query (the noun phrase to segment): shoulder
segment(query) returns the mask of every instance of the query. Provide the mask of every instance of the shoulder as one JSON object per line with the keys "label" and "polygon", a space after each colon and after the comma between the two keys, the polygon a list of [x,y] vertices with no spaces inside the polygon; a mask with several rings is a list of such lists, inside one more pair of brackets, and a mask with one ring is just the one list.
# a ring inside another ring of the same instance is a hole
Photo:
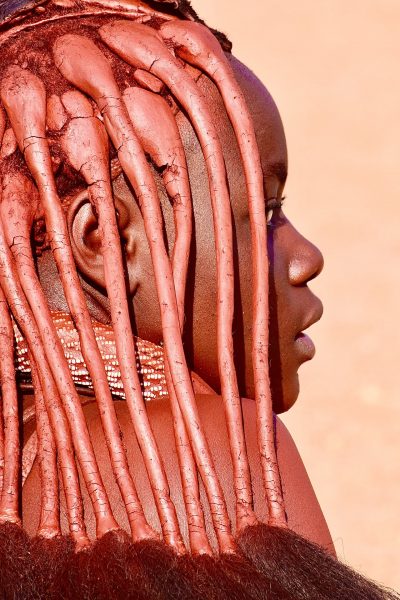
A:
{"label": "shoulder", "polygon": [[290,527],[303,536],[323,547],[332,555],[336,556],[333,542],[327,524],[316,495],[297,447],[290,433],[278,416],[276,422],[277,449],[283,488]]}
{"label": "shoulder", "polygon": [[[276,422],[276,432],[277,452],[289,525],[293,530],[335,554],[333,542],[325,519],[298,449],[290,433],[278,416]],[[233,478],[229,453],[229,445],[222,402],[220,396],[198,395],[197,399],[200,415],[222,483],[230,512],[233,516],[234,499],[232,494]],[[256,431],[256,405],[254,400],[242,399],[243,414],[247,446],[252,474],[255,508],[261,519],[266,516]],[[162,429],[166,426],[166,415],[169,411],[167,403],[153,404],[150,408],[156,422],[163,422]]]}
{"label": "shoulder", "polygon": [[[277,423],[277,438],[278,456],[290,528],[333,552],[333,546],[326,523],[296,446],[288,431],[278,418]],[[234,517],[233,475],[223,405],[219,396],[205,395],[196,395],[200,416],[221,482],[232,522]],[[177,508],[178,518],[183,524],[184,516],[179,467],[175,449],[172,419],[168,400],[152,401],[147,404],[148,415],[163,459],[171,491],[171,495]],[[126,403],[118,400],[115,405],[128,457],[148,519],[152,526],[159,530],[158,518],[140,451],[137,444]],[[84,407],[87,422],[102,475],[117,519],[123,527],[128,528],[109,460],[101,423],[95,402]],[[261,479],[260,461],[257,446],[255,401],[243,399],[242,403],[247,446],[252,476],[255,510],[262,521],[267,516]],[[32,525],[32,534],[38,517],[32,513],[38,511],[37,502],[32,502],[40,490],[39,474],[36,465],[28,479],[23,491],[24,522]],[[85,504],[85,518],[89,532],[94,533],[94,523],[89,500],[82,481],[82,488]],[[210,516],[206,508],[205,516],[209,533],[213,538]]]}
{"label": "shoulder", "polygon": [[[278,416],[276,422],[276,435],[277,455],[280,471],[287,515],[290,528],[311,541],[323,547],[330,553],[336,556],[334,547],[328,527],[314,490],[296,445],[290,433]],[[246,439],[253,476],[253,483],[256,505],[263,502],[264,495],[262,487],[257,445],[256,426],[256,406],[254,400],[243,399],[242,403],[246,434]]]}

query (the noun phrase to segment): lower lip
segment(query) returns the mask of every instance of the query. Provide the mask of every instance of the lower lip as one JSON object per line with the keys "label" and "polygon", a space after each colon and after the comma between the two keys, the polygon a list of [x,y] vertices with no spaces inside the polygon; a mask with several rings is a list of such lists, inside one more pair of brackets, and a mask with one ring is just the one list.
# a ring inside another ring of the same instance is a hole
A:
{"label": "lower lip", "polygon": [[309,336],[302,332],[295,336],[295,345],[299,352],[304,358],[306,360],[310,360],[314,357],[315,353],[315,346],[313,342]]}

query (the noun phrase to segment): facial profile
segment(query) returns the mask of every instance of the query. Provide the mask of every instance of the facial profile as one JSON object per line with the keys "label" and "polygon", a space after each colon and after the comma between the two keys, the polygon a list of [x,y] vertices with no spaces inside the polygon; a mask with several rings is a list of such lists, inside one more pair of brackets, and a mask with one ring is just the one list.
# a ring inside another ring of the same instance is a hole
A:
{"label": "facial profile", "polygon": [[[321,317],[321,304],[307,288],[308,281],[317,275],[323,266],[320,252],[297,232],[286,218],[281,206],[287,173],[287,154],[285,137],[279,113],[273,100],[266,89],[248,69],[232,57],[235,74],[243,90],[254,122],[264,179],[265,208],[268,222],[270,269],[270,345],[271,375],[275,410],[280,412],[289,408],[298,396],[297,371],[302,362],[312,357],[312,349],[301,345],[298,333]],[[205,80],[202,89],[211,99],[217,117],[220,123],[219,129],[224,149],[230,189],[236,246],[235,273],[238,280],[234,326],[235,355],[242,396],[254,398],[254,389],[251,363],[252,275],[250,255],[251,237],[245,179],[233,132],[218,95]],[[211,373],[216,351],[210,348],[213,322],[205,317],[210,298],[210,288],[215,290],[210,269],[213,258],[211,232],[211,220],[202,216],[196,233],[201,241],[198,246],[205,249],[205,257],[198,255],[200,266],[195,269],[200,281],[196,288],[205,296],[198,300],[194,296],[192,321],[201,324],[201,332],[194,336],[194,363],[201,374]],[[199,185],[199,199],[194,199],[195,211],[209,203],[205,193],[206,187]],[[200,154],[194,154],[197,159],[196,176],[201,182],[202,166]],[[210,383],[217,386],[217,373],[213,372]],[[204,367],[196,355],[201,356],[205,363]],[[192,138],[191,147],[196,142]]]}
{"label": "facial profile", "polygon": [[[271,96],[254,74],[232,56],[231,64],[244,92],[255,126],[263,171],[269,234],[270,279],[271,376],[275,412],[289,409],[298,397],[298,369],[303,362],[314,357],[313,343],[303,331],[321,318],[322,306],[306,284],[320,273],[323,263],[320,251],[298,233],[284,214],[283,197],[288,168],[286,142],[279,113]],[[179,112],[176,118],[184,144],[192,188],[195,245],[192,249],[188,279],[188,294],[190,298],[185,307],[184,344],[191,365],[216,391],[220,391],[217,355],[215,310],[217,289],[213,220],[204,159],[194,131],[184,114]],[[201,76],[197,83],[213,105],[223,148],[230,190],[236,247],[235,276],[238,282],[235,299],[234,343],[241,397],[254,398],[251,352],[252,280],[250,253],[251,238],[246,190],[242,165],[233,130],[218,92],[206,77]],[[114,182],[114,191],[120,214],[119,225],[125,243],[126,263],[131,292],[136,330],[140,337],[159,343],[162,339],[160,316],[149,251],[139,209],[124,178],[121,174]],[[104,289],[104,278],[94,280],[93,274],[98,272],[97,262],[101,261],[98,239],[94,236],[93,215],[88,199],[78,212],[72,205],[70,217],[75,254],[83,274],[92,285],[86,292],[108,312],[107,298],[98,294],[92,287]],[[159,189],[169,249],[173,248],[175,235],[173,211],[159,176]],[[87,260],[79,262],[81,252],[91,252]]]}

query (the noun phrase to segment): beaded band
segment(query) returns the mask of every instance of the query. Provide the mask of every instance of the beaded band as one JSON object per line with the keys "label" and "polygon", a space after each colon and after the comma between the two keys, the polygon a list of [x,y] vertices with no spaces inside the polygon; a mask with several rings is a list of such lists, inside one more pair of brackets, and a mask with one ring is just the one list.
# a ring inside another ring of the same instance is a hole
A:
{"label": "beaded band", "polygon": [[[143,395],[146,401],[166,398],[168,394],[164,370],[164,352],[162,346],[135,337],[136,359],[136,364],[142,387]],[[93,385],[81,352],[78,333],[75,328],[71,317],[68,313],[52,312],[54,322],[63,347],[64,351],[75,385],[93,392]],[[117,397],[125,398],[116,352],[113,328],[98,322],[93,322],[93,327],[102,357],[104,361],[107,377],[112,394]],[[28,357],[28,347],[18,327],[14,323],[15,345],[15,366],[21,380],[25,382],[31,380],[31,369]]]}

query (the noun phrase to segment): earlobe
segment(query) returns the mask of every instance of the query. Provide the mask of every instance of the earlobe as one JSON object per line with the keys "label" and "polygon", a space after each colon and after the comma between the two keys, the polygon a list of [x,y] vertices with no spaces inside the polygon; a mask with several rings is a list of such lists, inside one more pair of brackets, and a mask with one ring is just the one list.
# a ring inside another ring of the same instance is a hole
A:
{"label": "earlobe", "polygon": [[[85,191],[76,196],[71,202],[67,211],[67,220],[72,249],[76,265],[78,270],[88,282],[105,291],[105,283],[103,263],[101,248],[101,240],[97,218],[90,203],[87,192]],[[128,272],[129,288],[129,293],[134,293],[137,283],[135,275],[136,270],[135,265],[137,261],[137,251],[131,212],[123,200],[115,196],[115,204],[118,227],[120,232],[125,264]]]}

